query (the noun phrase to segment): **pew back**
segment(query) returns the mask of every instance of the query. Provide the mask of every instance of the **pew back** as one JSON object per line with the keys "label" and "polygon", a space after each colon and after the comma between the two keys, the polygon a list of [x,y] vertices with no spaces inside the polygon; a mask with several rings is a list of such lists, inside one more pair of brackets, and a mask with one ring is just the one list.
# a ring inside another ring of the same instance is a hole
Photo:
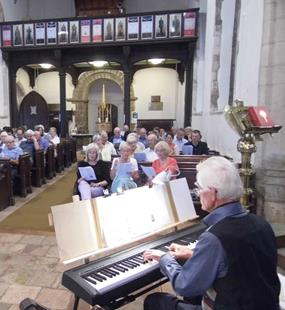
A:
{"label": "pew back", "polygon": [[10,160],[2,160],[1,158],[0,163],[0,211],[11,205],[14,205],[13,190],[13,185],[11,175],[11,167],[9,161]]}

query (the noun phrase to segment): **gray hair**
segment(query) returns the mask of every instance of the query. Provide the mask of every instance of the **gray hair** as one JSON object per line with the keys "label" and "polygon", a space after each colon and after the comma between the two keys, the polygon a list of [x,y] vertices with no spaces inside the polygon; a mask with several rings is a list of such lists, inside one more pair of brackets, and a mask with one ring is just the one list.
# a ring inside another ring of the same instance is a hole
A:
{"label": "gray hair", "polygon": [[129,143],[137,143],[138,141],[138,139],[135,133],[130,133],[127,137],[127,138],[126,142]]}
{"label": "gray hair", "polygon": [[217,192],[217,198],[221,199],[225,199],[238,200],[242,196],[244,191],[242,182],[238,171],[235,167],[233,163],[223,157],[213,156],[202,162],[197,165],[197,181],[202,188],[215,188]]}
{"label": "gray hair", "polygon": [[25,133],[25,135],[34,135],[34,131],[30,129],[28,129]]}
{"label": "gray hair", "polygon": [[85,161],[87,161],[88,163],[89,157],[88,159],[88,155],[92,150],[96,150],[97,157],[96,155],[96,161],[100,160],[99,159],[99,151],[98,147],[94,144],[89,146],[86,148],[86,156]]}
{"label": "gray hair", "polygon": [[131,149],[130,145],[126,142],[124,141],[120,143],[119,149],[120,151],[126,149]]}
{"label": "gray hair", "polygon": [[92,139],[95,144],[99,138],[100,139],[101,139],[101,135],[99,134],[94,134]]}

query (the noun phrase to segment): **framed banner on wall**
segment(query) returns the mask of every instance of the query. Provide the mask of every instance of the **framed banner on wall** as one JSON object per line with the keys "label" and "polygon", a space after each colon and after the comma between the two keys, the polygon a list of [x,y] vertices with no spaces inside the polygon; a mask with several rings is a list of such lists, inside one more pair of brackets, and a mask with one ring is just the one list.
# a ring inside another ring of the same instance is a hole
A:
{"label": "framed banner on wall", "polygon": [[36,45],[45,45],[46,42],[45,37],[45,23],[41,22],[40,23],[36,23],[35,26],[35,39]]}

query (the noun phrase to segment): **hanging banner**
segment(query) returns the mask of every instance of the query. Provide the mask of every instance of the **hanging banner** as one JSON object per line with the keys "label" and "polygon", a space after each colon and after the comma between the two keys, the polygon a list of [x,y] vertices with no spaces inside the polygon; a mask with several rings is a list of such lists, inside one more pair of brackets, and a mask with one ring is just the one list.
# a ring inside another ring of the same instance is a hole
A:
{"label": "hanging banner", "polygon": [[2,28],[2,35],[3,43],[3,47],[11,47],[12,43],[12,29],[11,25],[3,25]]}
{"label": "hanging banner", "polygon": [[139,18],[138,16],[134,16],[132,17],[128,17],[128,40],[138,40],[139,38]]}
{"label": "hanging banner", "polygon": [[56,22],[48,22],[47,25],[47,44],[56,44],[57,42],[57,35]]}
{"label": "hanging banner", "polygon": [[90,32],[91,21],[89,20],[82,20],[81,23],[81,42],[84,43],[89,43],[90,41],[90,36],[91,30]]}
{"label": "hanging banner", "polygon": [[151,39],[153,36],[153,16],[151,15],[147,15],[149,16],[142,16],[141,19],[141,39]]}
{"label": "hanging banner", "polygon": [[93,42],[101,42],[102,40],[102,19],[93,19],[92,24],[92,38]]}
{"label": "hanging banner", "polygon": [[44,45],[45,43],[45,23],[36,23],[35,26],[35,35],[36,45]]}
{"label": "hanging banner", "polygon": [[185,12],[183,15],[184,20],[183,33],[184,37],[190,37],[195,36],[196,17],[196,12]]}

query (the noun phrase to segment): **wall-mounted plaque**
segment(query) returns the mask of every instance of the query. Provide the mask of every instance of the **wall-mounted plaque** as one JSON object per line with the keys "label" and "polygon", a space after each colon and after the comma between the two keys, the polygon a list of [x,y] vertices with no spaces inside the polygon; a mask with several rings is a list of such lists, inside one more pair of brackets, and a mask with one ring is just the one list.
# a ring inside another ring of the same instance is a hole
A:
{"label": "wall-mounted plaque", "polygon": [[10,25],[3,25],[2,28],[2,41],[3,47],[10,47],[12,44],[12,26]]}
{"label": "wall-mounted plaque", "polygon": [[155,18],[155,38],[166,38],[167,36],[167,31],[168,27],[167,22],[167,14],[162,14],[164,15],[156,15]]}
{"label": "wall-mounted plaque", "polygon": [[72,43],[79,43],[79,21],[70,21],[69,24],[69,37],[70,35],[69,42]]}
{"label": "wall-mounted plaque", "polygon": [[128,21],[127,38],[129,40],[138,40],[139,38],[139,17],[137,16],[131,16],[133,17],[128,17]]}
{"label": "wall-mounted plaque", "polygon": [[181,37],[181,13],[176,13],[174,14],[169,14],[169,37]]}
{"label": "wall-mounted plaque", "polygon": [[196,12],[185,12],[183,15],[184,20],[183,33],[184,37],[190,37],[195,36],[196,17]]}
{"label": "wall-mounted plaque", "polygon": [[45,43],[45,23],[41,22],[42,23],[36,23],[35,26],[35,39],[36,45],[44,45]]}
{"label": "wall-mounted plaque", "polygon": [[141,16],[141,39],[151,39],[153,36],[153,17],[152,15],[148,15],[146,16]]}
{"label": "wall-mounted plaque", "polygon": [[57,42],[57,31],[56,22],[47,22],[47,44],[56,44]]}
{"label": "wall-mounted plaque", "polygon": [[93,19],[92,24],[92,41],[95,42],[101,42],[102,40],[102,19]]}
{"label": "wall-mounted plaque", "polygon": [[19,25],[13,25],[13,45],[16,46],[22,46],[23,44],[23,39],[22,24],[17,24]]}
{"label": "wall-mounted plaque", "polygon": [[34,25],[32,24],[24,24],[24,43],[26,46],[33,45],[34,45]]}
{"label": "wall-mounted plaque", "polygon": [[115,26],[116,24],[115,30],[116,28],[115,35],[116,41],[125,40],[126,38],[126,19],[125,17],[115,18]]}
{"label": "wall-mounted plaque", "polygon": [[88,43],[90,42],[90,38],[91,30],[90,32],[91,21],[89,20],[83,20],[80,22],[81,26],[81,42],[84,43]]}
{"label": "wall-mounted plaque", "polygon": [[104,41],[113,41],[114,39],[114,22],[113,18],[107,18],[109,19],[104,19]]}
{"label": "wall-mounted plaque", "polygon": [[61,44],[67,44],[68,42],[68,22],[64,21],[65,22],[58,22],[58,43]]}

